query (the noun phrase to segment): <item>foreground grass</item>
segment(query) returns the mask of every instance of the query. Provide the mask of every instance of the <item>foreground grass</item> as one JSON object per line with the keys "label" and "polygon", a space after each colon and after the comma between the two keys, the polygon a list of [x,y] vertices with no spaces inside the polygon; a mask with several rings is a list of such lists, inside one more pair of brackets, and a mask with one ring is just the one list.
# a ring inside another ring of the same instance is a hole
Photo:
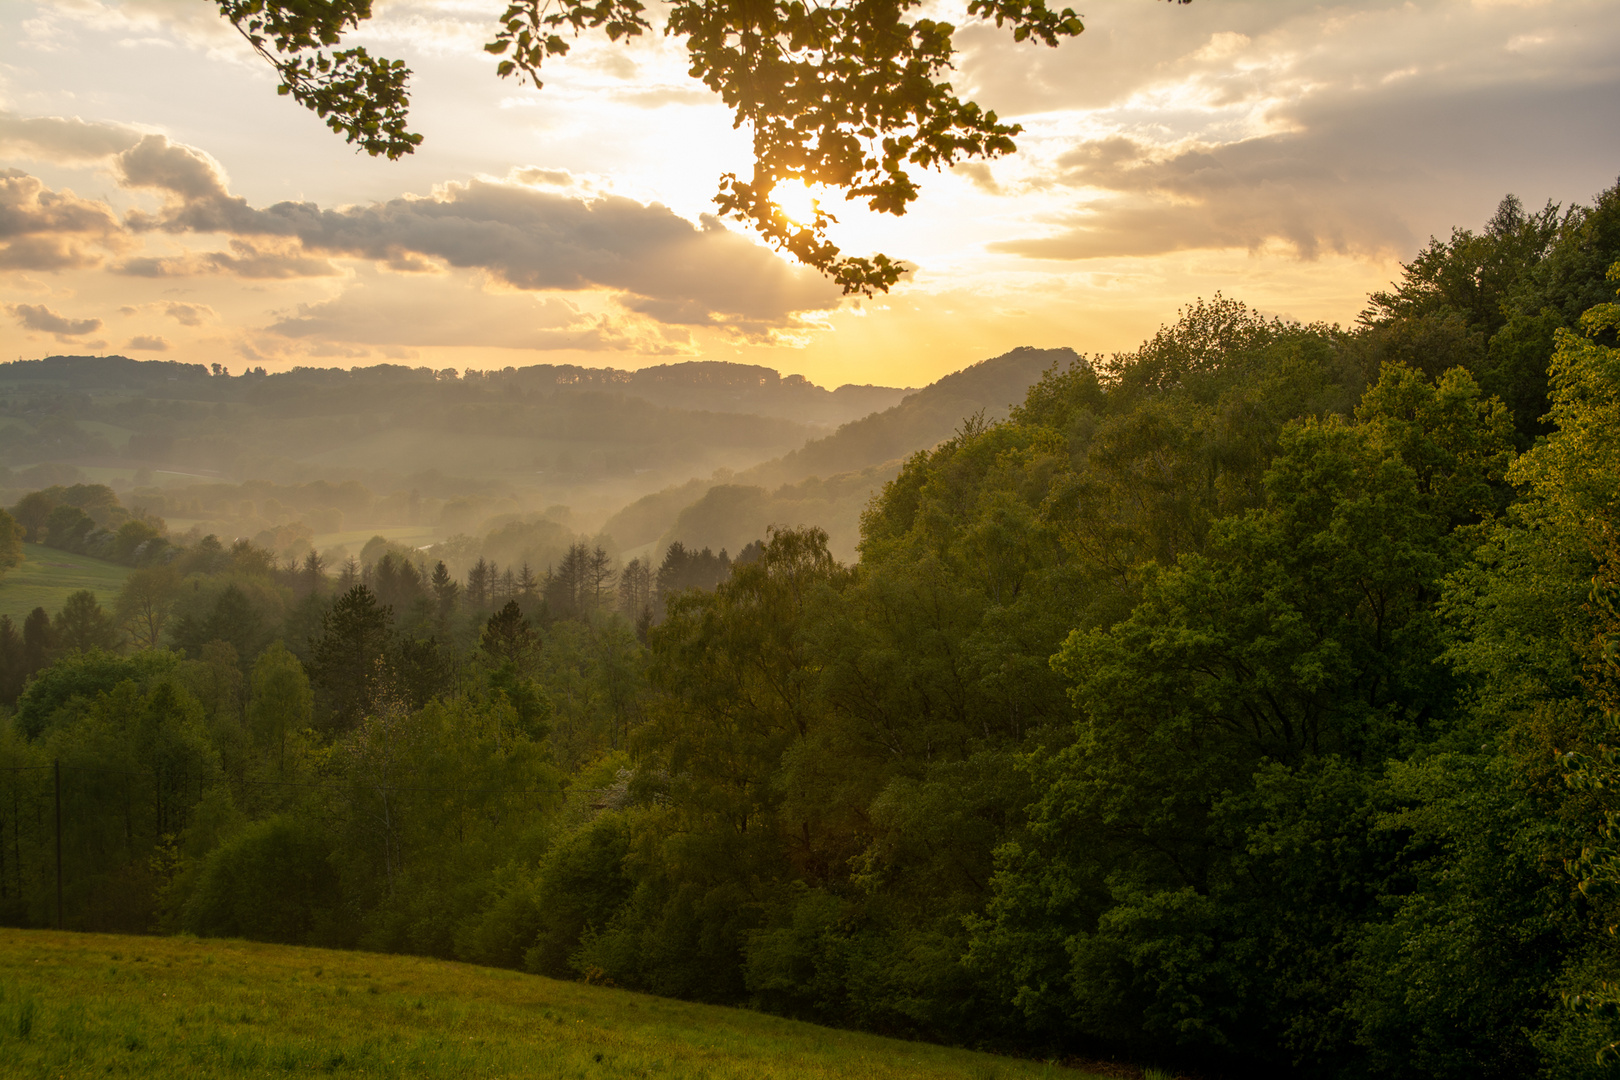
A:
{"label": "foreground grass", "polygon": [[18,625],[36,607],[43,607],[54,616],[71,593],[84,589],[94,592],[105,608],[109,609],[130,570],[116,564],[35,544],[24,544],[24,561],[0,577],[0,615],[9,615]]}
{"label": "foreground grass", "polygon": [[0,929],[0,1077],[252,1077],[316,1073],[387,1077],[703,1078],[707,1080],[819,1080],[959,1078],[963,1080],[1080,1079],[1087,1075],[1060,1067],[829,1029],[741,1010],[704,1006],[505,971],[424,959],[187,938],[147,938]]}

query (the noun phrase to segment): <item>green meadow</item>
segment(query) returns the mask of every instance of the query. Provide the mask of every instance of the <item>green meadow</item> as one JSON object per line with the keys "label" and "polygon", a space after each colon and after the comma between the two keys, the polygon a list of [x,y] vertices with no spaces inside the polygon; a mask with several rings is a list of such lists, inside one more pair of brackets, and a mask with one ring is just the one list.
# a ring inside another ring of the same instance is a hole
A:
{"label": "green meadow", "polygon": [[192,938],[156,938],[2,929],[0,933],[0,1074],[9,1077],[245,1077],[322,1074],[376,1077],[702,1078],[706,1080],[856,1080],[1083,1078],[1089,1074],[1054,1065],[840,1031],[743,1010],[700,1005],[507,971],[425,959]]}
{"label": "green meadow", "polygon": [[0,615],[9,615],[17,624],[36,607],[43,607],[52,614],[58,611],[71,593],[84,589],[92,590],[105,608],[109,608],[131,569],[112,563],[35,544],[24,544],[24,561],[0,577]]}

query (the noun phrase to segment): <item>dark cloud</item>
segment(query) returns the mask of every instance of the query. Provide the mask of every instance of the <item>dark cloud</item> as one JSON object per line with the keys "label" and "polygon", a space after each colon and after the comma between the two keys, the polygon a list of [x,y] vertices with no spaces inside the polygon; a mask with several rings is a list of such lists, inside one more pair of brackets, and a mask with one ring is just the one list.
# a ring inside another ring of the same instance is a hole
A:
{"label": "dark cloud", "polygon": [[[1167,148],[1123,136],[1083,142],[1059,159],[1051,183],[1096,191],[1101,197],[1061,220],[1058,234],[996,242],[991,249],[1038,258],[1069,259],[1148,255],[1199,248],[1258,248],[1279,241],[1309,260],[1327,252],[1407,256],[1437,224],[1480,218],[1510,189],[1529,200],[1587,198],[1613,178],[1612,149],[1586,136],[1620,111],[1620,85],[1526,89],[1518,87],[1470,88],[1466,93],[1437,79],[1415,85],[1383,86],[1276,109],[1271,118],[1285,132],[1216,145],[1196,144]],[[1570,175],[1590,175],[1590,190],[1567,191]],[[1548,124],[1548,116],[1564,116],[1568,124]]]}
{"label": "dark cloud", "polygon": [[94,332],[104,324],[99,318],[72,319],[53,311],[43,305],[14,304],[8,306],[8,310],[24,328],[54,334],[60,341]]}
{"label": "dark cloud", "polygon": [[[706,215],[696,225],[664,207],[613,196],[592,199],[484,179],[446,186],[429,197],[403,197],[369,205],[332,209],[289,201],[257,209],[230,192],[224,174],[212,157],[159,135],[144,135],[111,159],[122,186],[160,195],[160,209],[130,211],[121,222],[106,204],[47,189],[38,179],[13,170],[0,173],[0,267],[59,269],[99,265],[107,252],[126,252],[144,235],[224,235],[221,251],[131,255],[112,265],[114,273],[153,279],[225,274],[252,279],[319,278],[342,274],[333,258],[360,259],[402,274],[428,274],[438,280],[446,269],[480,271],[497,283],[522,291],[612,291],[627,309],[672,327],[713,326],[755,338],[798,323],[799,313],[836,306],[840,292],[822,277],[775,255]],[[525,347],[621,348],[629,337],[597,328],[555,327],[522,338]],[[282,334],[340,333],[332,315],[313,310],[277,326]],[[532,179],[555,180],[536,171]]]}
{"label": "dark cloud", "polygon": [[1198,147],[1161,155],[1149,146],[1121,137],[1085,143],[1060,159],[1062,183],[1103,190],[1111,195],[1065,221],[1069,228],[1058,236],[1002,241],[991,248],[1035,257],[1072,259],[1113,256],[1141,256],[1201,248],[1258,248],[1275,239],[1292,246],[1302,258],[1317,258],[1324,250],[1377,252],[1410,246],[1412,231],[1372,189],[1358,184],[1306,137],[1283,135],[1212,147]]}
{"label": "dark cloud", "polygon": [[245,199],[229,195],[226,177],[216,161],[198,149],[175,143],[160,135],[150,135],[114,159],[123,187],[161,191],[167,201],[164,210],[155,216],[136,211],[128,216],[129,225],[138,231],[157,229],[173,233],[263,231],[252,227],[254,216]]}
{"label": "dark cloud", "polygon": [[189,277],[215,273],[229,273],[249,279],[284,279],[331,277],[343,272],[328,260],[308,255],[294,242],[269,242],[232,239],[228,244],[229,250],[172,256],[138,257],[128,259],[112,267],[113,272],[134,277],[159,278]]}
{"label": "dark cloud", "polygon": [[172,347],[164,337],[152,335],[140,335],[131,338],[125,347],[130,350],[137,351],[167,351]]}
{"label": "dark cloud", "polygon": [[[675,323],[731,326],[750,333],[792,323],[796,312],[834,307],[839,291],[815,273],[790,264],[708,217],[700,228],[663,207],[616,196],[590,200],[520,186],[478,180],[448,185],[431,197],[404,197],[366,206],[327,210],[310,203],[283,202],[258,210],[230,192],[214,161],[199,152],[151,135],[116,159],[126,185],[162,192],[166,204],[158,213],[131,213],[127,223],[135,232],[226,233],[236,237],[294,239],[309,256],[361,258],[404,270],[426,270],[437,264],[484,271],[516,289],[566,291],[603,288],[625,293],[632,308]],[[122,271],[147,277],[196,271],[196,261],[144,259],[127,262]],[[246,256],[208,255],[212,266],[249,276],[275,276]],[[321,268],[306,263],[295,273],[312,274]]]}
{"label": "dark cloud", "polygon": [[98,265],[104,257],[96,248],[122,249],[129,241],[115,215],[103,202],[81,199],[70,191],[54,192],[35,178],[15,169],[0,169],[0,269],[55,270]]}

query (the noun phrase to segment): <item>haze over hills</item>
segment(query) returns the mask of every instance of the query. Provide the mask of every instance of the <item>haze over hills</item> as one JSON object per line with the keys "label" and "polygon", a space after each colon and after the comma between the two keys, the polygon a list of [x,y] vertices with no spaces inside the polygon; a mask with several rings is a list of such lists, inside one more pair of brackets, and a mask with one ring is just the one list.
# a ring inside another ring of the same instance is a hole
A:
{"label": "haze over hills", "polygon": [[391,365],[347,369],[302,368],[275,374],[109,356],[60,356],[0,366],[0,485],[14,499],[27,489],[76,480],[104,481],[173,527],[249,537],[285,555],[308,545],[355,544],[366,530],[394,531],[415,545],[463,534],[476,537],[532,519],[549,540],[518,553],[541,561],[570,536],[595,534],[616,552],[673,542],[737,550],[777,522],[827,527],[839,556],[852,559],[860,509],[909,453],[934,445],[977,411],[997,419],[1049,365],[1073,360],[1072,351],[1024,349],[958,371],[921,390],[847,384],[832,390],[756,365],[703,361],[630,371],[550,365],[462,373]]}
{"label": "haze over hills", "polygon": [[[483,515],[563,504],[597,520],[641,494],[721,469],[740,469],[793,449],[836,424],[900,400],[904,389],[848,386],[832,391],[756,366],[708,362],[665,366],[644,373],[549,366],[462,373],[390,365],[346,370],[305,368],[271,375],[257,369],[236,375],[192,365],[102,357],[60,357],[0,365],[0,463],[13,468],[60,462],[102,471],[138,487],[133,471],[145,469],[160,483],[184,479],[287,484],[355,481],[383,494],[398,489],[437,501],[482,496],[492,500]],[[254,524],[278,525],[255,511]]]}
{"label": "haze over hills", "polygon": [[931,447],[954,432],[965,418],[981,411],[988,422],[1001,420],[1048,368],[1080,362],[1081,357],[1070,348],[1040,349],[1025,346],[949,374],[919,391],[909,394],[891,408],[846,423],[831,435],[814,440],[777,460],[757,466],[738,477],[739,482],[781,483],[860,470],[908,456],[917,450]]}
{"label": "haze over hills", "polygon": [[883,411],[844,424],[835,432],[714,485],[695,481],[642,498],[608,520],[603,531],[628,548],[647,545],[660,550],[673,541],[733,551],[763,535],[768,525],[817,524],[829,532],[829,548],[843,560],[855,558],[860,512],[872,495],[896,475],[905,457],[938,444],[960,428],[965,418],[981,412],[986,421],[1000,421],[1047,369],[1085,362],[1074,350],[1021,347],[946,376]]}

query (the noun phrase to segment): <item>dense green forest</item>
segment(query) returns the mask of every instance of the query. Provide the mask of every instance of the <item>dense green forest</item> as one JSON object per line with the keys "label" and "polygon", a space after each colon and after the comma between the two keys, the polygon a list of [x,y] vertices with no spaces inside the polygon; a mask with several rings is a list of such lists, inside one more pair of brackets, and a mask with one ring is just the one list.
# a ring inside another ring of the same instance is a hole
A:
{"label": "dense green forest", "polygon": [[1620,697],[1620,186],[1586,206],[1530,212],[1509,197],[1486,226],[1431,242],[1350,329],[1266,319],[1230,298],[1196,302],[1133,353],[1055,363],[1004,421],[969,415],[941,444],[911,456],[864,510],[857,563],[835,560],[821,528],[781,528],[727,553],[678,543],[629,562],[565,529],[545,562],[377,543],[338,565],[283,558],[250,540],[184,539],[97,484],[48,486],[17,501],[11,532],[135,566],[118,597],[73,596],[61,611],[0,622],[0,919],[21,926],[58,920],[52,799],[62,799],[61,919],[68,928],[219,935],[457,958],[894,1034],[1032,1054],[1115,1054],[1211,1074],[1339,1077],[1605,1077],[1620,1061],[1620,756],[1613,750]]}

